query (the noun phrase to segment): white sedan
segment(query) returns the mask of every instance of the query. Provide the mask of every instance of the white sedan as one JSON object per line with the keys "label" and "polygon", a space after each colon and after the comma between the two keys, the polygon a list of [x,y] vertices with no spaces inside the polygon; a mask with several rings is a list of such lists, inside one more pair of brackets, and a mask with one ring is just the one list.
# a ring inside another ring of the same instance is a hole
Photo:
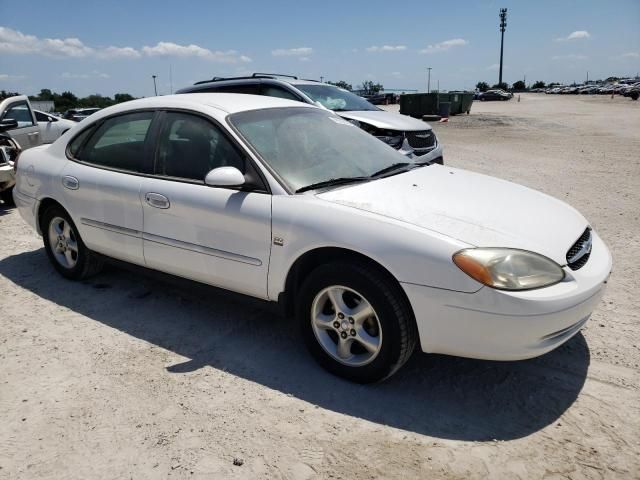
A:
{"label": "white sedan", "polygon": [[294,316],[309,349],[318,362],[333,373],[358,382],[373,382],[390,376],[409,358],[417,344],[422,351],[494,360],[513,360],[534,357],[558,347],[581,329],[603,295],[613,262],[607,247],[581,214],[561,201],[513,183],[458,169],[410,160],[330,111],[279,98],[233,94],[187,94],[135,100],[102,110],[51,145],[29,149],[19,158],[14,196],[22,218],[43,236],[46,252],[59,274],[75,280],[97,273],[107,256],[278,303]]}
{"label": "white sedan", "polygon": [[40,132],[42,143],[52,143],[67,131],[76,125],[76,122],[60,118],[45,112],[34,110],[33,111],[36,118]]}

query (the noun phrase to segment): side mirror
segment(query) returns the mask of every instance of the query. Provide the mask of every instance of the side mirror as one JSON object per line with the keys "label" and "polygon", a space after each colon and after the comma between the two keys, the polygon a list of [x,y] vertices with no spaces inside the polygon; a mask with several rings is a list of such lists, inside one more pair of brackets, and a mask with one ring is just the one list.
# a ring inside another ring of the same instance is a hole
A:
{"label": "side mirror", "polygon": [[204,181],[206,185],[220,187],[227,187],[240,186],[245,184],[245,177],[237,168],[229,166],[219,167],[212,170],[206,175]]}
{"label": "side mirror", "polygon": [[0,121],[0,132],[4,132],[10,130],[12,130],[18,128],[18,124],[17,120],[13,119],[4,119]]}
{"label": "side mirror", "polygon": [[49,116],[48,115],[47,120],[50,123],[55,122],[58,120],[51,116]]}

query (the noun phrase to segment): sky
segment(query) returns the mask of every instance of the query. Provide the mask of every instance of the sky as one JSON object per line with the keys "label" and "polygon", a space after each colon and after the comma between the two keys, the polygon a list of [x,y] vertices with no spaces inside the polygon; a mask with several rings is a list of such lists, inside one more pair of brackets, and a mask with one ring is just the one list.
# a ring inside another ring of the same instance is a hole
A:
{"label": "sky", "polygon": [[439,85],[442,90],[473,89],[478,80],[497,84],[500,45],[499,8],[508,8],[503,78],[508,84],[524,78],[528,84],[536,80],[583,83],[588,73],[590,79],[636,75],[640,70],[640,0],[552,0],[524,1],[520,0],[402,1],[267,1],[136,1],[0,0],[0,89],[36,95],[43,87],[59,92],[69,90],[80,96],[124,92],[137,96],[154,95],[152,74],[157,76],[158,94],[167,94],[176,89],[213,76],[237,76],[260,72],[286,73],[314,79],[343,80],[355,86],[369,79],[390,89],[426,91],[427,67],[431,67],[431,89]]}

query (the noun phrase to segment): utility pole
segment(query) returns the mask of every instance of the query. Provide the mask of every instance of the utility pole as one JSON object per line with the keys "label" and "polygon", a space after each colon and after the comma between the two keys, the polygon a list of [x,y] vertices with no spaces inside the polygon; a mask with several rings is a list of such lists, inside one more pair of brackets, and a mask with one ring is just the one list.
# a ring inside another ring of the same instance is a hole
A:
{"label": "utility pole", "polygon": [[432,67],[427,67],[428,73],[428,84],[427,93],[430,93],[430,73],[432,69]]}
{"label": "utility pole", "polygon": [[170,94],[173,94],[172,76],[172,66],[170,63],[169,67],[169,71],[170,89]]}
{"label": "utility pole", "polygon": [[586,77],[586,84],[590,83],[589,82],[589,73],[587,70]]}
{"label": "utility pole", "polygon": [[325,83],[323,81],[324,77],[322,76],[320,76],[321,83]]}
{"label": "utility pole", "polygon": [[501,8],[499,16],[500,20],[501,42],[500,56],[499,79],[499,84],[502,84],[503,60],[503,55],[504,33],[507,25],[506,21],[507,15],[507,8]]}
{"label": "utility pole", "polygon": [[155,97],[156,95],[157,97],[157,89],[156,80],[157,76],[156,75],[152,75],[154,86]]}

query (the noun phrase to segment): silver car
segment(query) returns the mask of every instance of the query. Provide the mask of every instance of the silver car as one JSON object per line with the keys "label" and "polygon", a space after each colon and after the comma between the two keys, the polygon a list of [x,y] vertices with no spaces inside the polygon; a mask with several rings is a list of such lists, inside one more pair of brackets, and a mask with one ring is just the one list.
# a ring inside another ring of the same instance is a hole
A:
{"label": "silver car", "polygon": [[410,156],[420,156],[423,162],[443,163],[443,151],[430,125],[420,120],[383,110],[373,105],[363,98],[347,90],[325,83],[284,75],[256,73],[250,76],[229,78],[215,77],[210,80],[198,82],[192,86],[181,89],[175,93],[200,93],[211,92],[251,94],[278,97],[317,105],[332,111],[403,153]]}

